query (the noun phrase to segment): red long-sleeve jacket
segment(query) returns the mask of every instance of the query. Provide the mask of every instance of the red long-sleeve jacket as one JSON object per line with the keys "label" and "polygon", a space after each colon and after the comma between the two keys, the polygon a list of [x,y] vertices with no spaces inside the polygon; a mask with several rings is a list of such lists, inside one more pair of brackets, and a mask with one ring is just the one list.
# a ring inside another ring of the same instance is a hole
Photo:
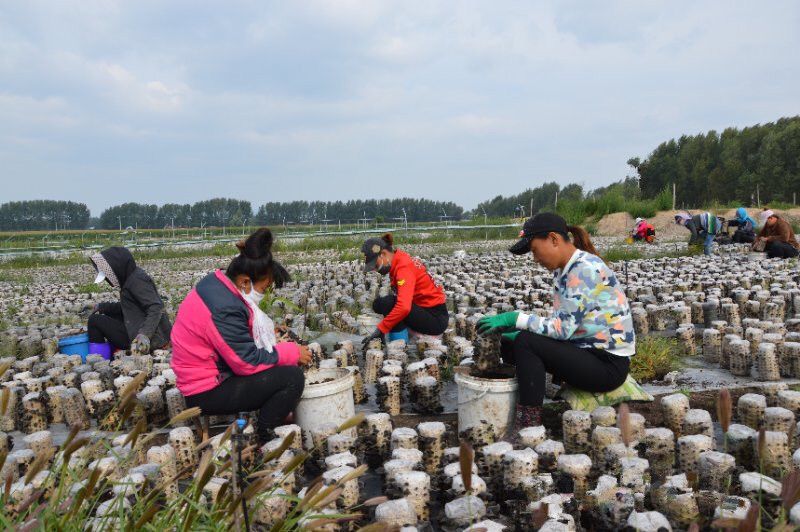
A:
{"label": "red long-sleeve jacket", "polygon": [[427,308],[438,306],[446,302],[446,297],[443,290],[434,280],[420,260],[412,257],[407,253],[398,249],[394,254],[390,270],[391,285],[397,295],[397,302],[389,314],[378,324],[378,328],[385,334],[390,331],[408,315],[413,304]]}

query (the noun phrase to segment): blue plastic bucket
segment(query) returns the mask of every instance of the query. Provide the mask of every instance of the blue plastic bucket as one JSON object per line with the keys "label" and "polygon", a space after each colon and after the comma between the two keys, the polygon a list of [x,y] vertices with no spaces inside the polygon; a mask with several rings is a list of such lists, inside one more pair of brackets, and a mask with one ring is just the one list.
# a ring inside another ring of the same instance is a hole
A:
{"label": "blue plastic bucket", "polygon": [[82,334],[59,339],[59,352],[63,354],[72,355],[77,355],[81,356],[82,361],[85,361],[89,350],[89,341],[88,334]]}

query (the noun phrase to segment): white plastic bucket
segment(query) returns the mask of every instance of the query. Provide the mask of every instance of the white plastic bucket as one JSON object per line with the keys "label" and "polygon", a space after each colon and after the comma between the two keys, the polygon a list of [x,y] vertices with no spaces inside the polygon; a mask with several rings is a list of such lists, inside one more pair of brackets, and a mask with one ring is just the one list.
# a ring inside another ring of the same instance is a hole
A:
{"label": "white plastic bucket", "polygon": [[361,313],[356,319],[359,326],[359,333],[364,335],[369,334],[374,331],[380,321],[381,321],[382,317],[369,313]]}
{"label": "white plastic bucket", "polygon": [[[304,444],[307,449],[313,447],[311,432],[326,424],[333,423],[339,425],[355,415],[354,399],[353,395],[354,377],[346,368],[332,368],[330,369],[318,369],[310,371],[306,374],[306,384],[300,401],[295,411],[295,421],[302,429]],[[355,428],[347,429],[351,435],[355,436]]]}
{"label": "white plastic bucket", "polygon": [[493,379],[476,377],[469,374],[470,367],[456,367],[454,376],[458,387],[458,428],[459,432],[478,425],[484,420],[493,426],[497,437],[504,437],[508,427],[513,425],[518,389],[518,383],[516,377]]}

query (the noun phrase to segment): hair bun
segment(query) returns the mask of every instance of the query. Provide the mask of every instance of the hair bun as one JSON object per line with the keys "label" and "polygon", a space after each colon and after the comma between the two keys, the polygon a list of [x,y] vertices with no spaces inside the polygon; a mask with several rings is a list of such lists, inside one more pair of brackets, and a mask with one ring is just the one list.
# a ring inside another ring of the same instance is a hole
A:
{"label": "hair bun", "polygon": [[381,238],[391,247],[393,246],[393,235],[390,233],[385,233]]}
{"label": "hair bun", "polygon": [[236,248],[238,249],[241,254],[244,251],[245,247],[245,240],[239,240],[239,241],[235,243]]}
{"label": "hair bun", "polygon": [[240,248],[242,253],[247,257],[255,260],[267,257],[271,257],[271,250],[273,242],[273,236],[271,232],[268,228],[260,228],[248,237],[244,244],[243,249]]}

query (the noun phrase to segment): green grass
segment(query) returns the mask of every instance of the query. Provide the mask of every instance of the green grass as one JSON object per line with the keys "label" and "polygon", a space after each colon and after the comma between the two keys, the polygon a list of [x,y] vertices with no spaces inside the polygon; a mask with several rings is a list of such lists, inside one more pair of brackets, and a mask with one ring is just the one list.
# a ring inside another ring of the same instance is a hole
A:
{"label": "green grass", "polygon": [[613,262],[635,260],[643,258],[643,254],[638,250],[625,247],[613,247],[601,254],[603,259],[607,262]]}
{"label": "green grass", "polygon": [[638,382],[646,382],[662,379],[667,373],[679,369],[682,365],[677,339],[645,335],[636,338],[636,356],[631,358],[630,373]]}
{"label": "green grass", "polygon": [[108,291],[104,285],[92,282],[85,284],[79,285],[75,287],[75,291],[82,294],[99,293]]}

